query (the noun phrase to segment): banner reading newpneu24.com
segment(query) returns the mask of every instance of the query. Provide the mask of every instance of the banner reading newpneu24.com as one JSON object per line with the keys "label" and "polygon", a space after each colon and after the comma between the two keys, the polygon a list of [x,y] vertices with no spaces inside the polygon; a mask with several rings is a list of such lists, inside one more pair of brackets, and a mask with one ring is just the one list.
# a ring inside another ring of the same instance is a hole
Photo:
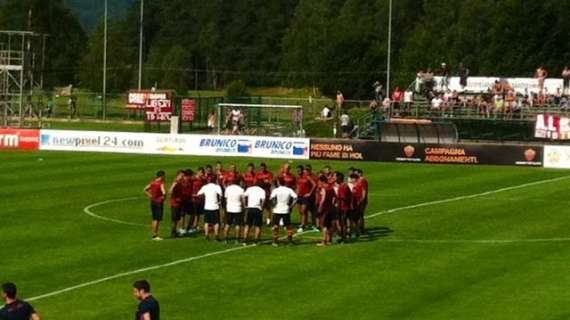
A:
{"label": "banner reading newpneu24.com", "polygon": [[296,138],[263,137],[241,136],[185,135],[179,135],[144,133],[106,132],[88,131],[41,130],[40,150],[64,151],[102,152],[144,154],[183,155],[248,157],[309,160],[309,149],[310,143],[309,139]]}

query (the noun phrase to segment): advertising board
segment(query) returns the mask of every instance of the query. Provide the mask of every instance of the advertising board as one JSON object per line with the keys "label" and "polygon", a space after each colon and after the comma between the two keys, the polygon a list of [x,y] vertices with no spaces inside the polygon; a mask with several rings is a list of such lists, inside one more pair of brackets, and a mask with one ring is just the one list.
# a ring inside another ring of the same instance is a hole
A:
{"label": "advertising board", "polygon": [[543,148],[527,146],[466,144],[453,145],[385,143],[372,141],[327,140],[311,139],[311,159],[322,160],[349,160],[415,163],[451,164],[490,165],[537,166],[542,166]]}
{"label": "advertising board", "polygon": [[544,167],[547,168],[566,169],[570,169],[570,146],[550,146],[546,145],[544,151]]}
{"label": "advertising board", "polygon": [[39,150],[39,139],[40,131],[31,129],[0,129],[0,150]]}
{"label": "advertising board", "polygon": [[288,159],[309,159],[309,139],[265,137],[230,136],[200,135],[181,135],[141,133],[49,130],[42,130],[40,150],[100,152],[151,154],[189,155],[204,156],[225,156]]}

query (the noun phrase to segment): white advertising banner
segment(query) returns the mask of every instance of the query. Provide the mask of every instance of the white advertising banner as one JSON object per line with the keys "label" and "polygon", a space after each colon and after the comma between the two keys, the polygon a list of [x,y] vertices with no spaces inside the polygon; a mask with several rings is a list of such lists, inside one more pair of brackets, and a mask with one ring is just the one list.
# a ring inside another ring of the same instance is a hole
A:
{"label": "white advertising banner", "polygon": [[[539,93],[540,89],[538,83],[538,79],[532,78],[509,78],[487,77],[468,77],[467,85],[463,90],[460,85],[459,77],[450,77],[448,86],[450,90],[459,92],[482,93],[486,93],[495,85],[495,81],[499,81],[508,82],[516,93],[524,94],[528,92],[529,94],[534,93]],[[556,93],[558,89],[563,90],[563,79],[545,79],[545,89],[548,93],[552,94]],[[435,89],[441,90],[441,77],[434,77],[435,83]]]}
{"label": "white advertising banner", "polygon": [[41,130],[40,150],[63,151],[102,152],[145,154],[215,156],[252,157],[261,158],[294,159],[309,159],[310,140],[301,138],[287,138],[265,137],[237,136],[193,135],[180,135],[145,133],[105,132],[91,131]]}
{"label": "white advertising banner", "polygon": [[545,146],[544,155],[544,167],[547,168],[570,169],[570,146]]}

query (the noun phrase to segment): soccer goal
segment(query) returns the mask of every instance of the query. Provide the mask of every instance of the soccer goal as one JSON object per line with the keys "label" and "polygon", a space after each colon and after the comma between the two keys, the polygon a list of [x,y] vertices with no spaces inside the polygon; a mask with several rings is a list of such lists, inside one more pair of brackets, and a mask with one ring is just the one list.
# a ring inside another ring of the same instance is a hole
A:
{"label": "soccer goal", "polygon": [[[217,116],[215,125],[219,134],[261,135],[266,136],[301,137],[305,136],[303,124],[304,119],[303,106],[287,105],[244,104],[221,103],[217,105]],[[208,125],[214,125],[213,123]]]}

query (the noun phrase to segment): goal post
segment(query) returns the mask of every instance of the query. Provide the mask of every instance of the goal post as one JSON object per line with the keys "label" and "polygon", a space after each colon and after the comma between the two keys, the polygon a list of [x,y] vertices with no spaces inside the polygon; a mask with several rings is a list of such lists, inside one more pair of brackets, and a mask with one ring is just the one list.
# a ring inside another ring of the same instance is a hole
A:
{"label": "goal post", "polygon": [[293,105],[253,104],[225,103],[220,103],[217,105],[216,118],[216,125],[218,134],[226,133],[231,134],[298,137],[304,137],[304,115],[303,106]]}

